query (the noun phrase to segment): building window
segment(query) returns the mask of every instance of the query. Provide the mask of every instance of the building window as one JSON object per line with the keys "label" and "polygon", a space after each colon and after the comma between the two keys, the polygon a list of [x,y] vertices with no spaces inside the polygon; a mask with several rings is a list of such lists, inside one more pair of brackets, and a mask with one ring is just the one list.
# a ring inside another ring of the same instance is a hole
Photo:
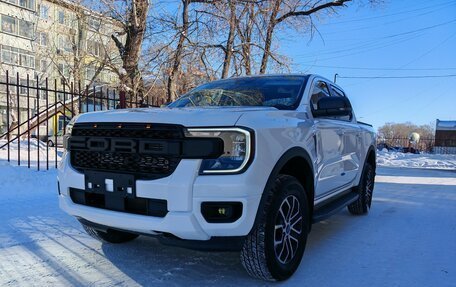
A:
{"label": "building window", "polygon": [[99,30],[101,25],[101,21],[99,19],[89,18],[88,25],[90,28],[96,31],[98,31]]}
{"label": "building window", "polygon": [[72,50],[72,44],[68,36],[59,35],[58,40],[58,48],[62,51],[71,52]]}
{"label": "building window", "polygon": [[65,24],[65,15],[64,11],[60,10],[58,12],[58,22],[61,24]]}
{"label": "building window", "polygon": [[42,46],[48,46],[48,34],[45,32],[39,32],[39,34],[38,43]]}
{"label": "building window", "polygon": [[1,48],[1,59],[0,57],[1,62],[8,64],[17,65],[18,65],[29,68],[34,68],[35,66],[35,59],[32,53],[28,51],[8,46],[2,45]]}
{"label": "building window", "polygon": [[32,22],[30,22],[23,20],[19,20],[19,35],[28,38],[33,38],[34,34],[34,30],[33,26],[34,26]]}
{"label": "building window", "polygon": [[69,78],[70,74],[69,67],[68,65],[63,63],[59,63],[58,66],[59,74],[64,76],[65,78]]}
{"label": "building window", "polygon": [[12,17],[4,15],[1,15],[1,23],[2,31],[7,33],[16,34],[17,32],[16,19]]}
{"label": "building window", "polygon": [[87,52],[92,55],[97,56],[103,56],[103,51],[104,51],[101,43],[92,40],[88,40],[87,43]]}
{"label": "building window", "polygon": [[9,33],[17,35],[28,38],[33,38],[34,34],[34,26],[32,22],[30,22],[23,20],[4,15],[1,15],[1,27],[3,32]]}
{"label": "building window", "polygon": [[20,65],[24,67],[33,68],[35,67],[35,60],[34,56],[28,54],[22,53],[20,53],[19,56],[20,61]]}
{"label": "building window", "polygon": [[21,6],[28,9],[33,10],[35,10],[35,0],[19,0],[19,6]]}
{"label": "building window", "polygon": [[49,7],[45,5],[41,4],[40,7],[40,18],[41,18],[45,20],[49,19]]}
{"label": "building window", "polygon": [[8,0],[6,1],[12,4],[20,6],[31,10],[35,10],[35,0]]}
{"label": "building window", "polygon": [[48,68],[48,64],[47,60],[43,59],[40,62],[40,68],[41,72],[45,73],[45,71],[46,73]]}
{"label": "building window", "polygon": [[19,58],[18,49],[7,46],[2,46],[1,61],[4,63],[16,65],[19,65]]}

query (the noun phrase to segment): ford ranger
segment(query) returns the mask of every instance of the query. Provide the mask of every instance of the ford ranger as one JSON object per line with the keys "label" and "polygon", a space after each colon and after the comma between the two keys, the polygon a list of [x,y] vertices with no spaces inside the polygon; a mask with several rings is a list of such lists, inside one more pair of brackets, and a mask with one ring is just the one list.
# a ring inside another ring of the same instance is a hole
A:
{"label": "ford ranger", "polygon": [[312,224],[322,220],[346,207],[352,215],[367,214],[371,206],[376,165],[375,156],[375,135],[371,126],[357,121],[350,102],[342,88],[327,79],[314,75],[266,75],[225,79],[204,84],[194,89],[163,108],[137,108],[86,113],[74,118],[68,125],[64,142],[65,151],[58,170],[59,205],[62,209],[79,220],[88,234],[104,242],[119,243],[130,241],[141,235],[157,236],[163,243],[190,248],[217,250],[239,250],[242,264],[251,276],[271,281],[285,280],[291,276],[299,266]]}

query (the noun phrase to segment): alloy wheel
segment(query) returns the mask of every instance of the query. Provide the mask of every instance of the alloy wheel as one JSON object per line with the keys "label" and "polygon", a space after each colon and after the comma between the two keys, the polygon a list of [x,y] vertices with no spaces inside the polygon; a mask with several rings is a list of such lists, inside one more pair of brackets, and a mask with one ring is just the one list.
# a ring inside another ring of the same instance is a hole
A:
{"label": "alloy wheel", "polygon": [[274,249],[277,260],[282,264],[287,264],[294,258],[299,247],[300,242],[299,238],[303,230],[303,225],[302,221],[303,217],[302,212],[298,198],[293,195],[290,195],[282,201],[276,216],[274,234]]}

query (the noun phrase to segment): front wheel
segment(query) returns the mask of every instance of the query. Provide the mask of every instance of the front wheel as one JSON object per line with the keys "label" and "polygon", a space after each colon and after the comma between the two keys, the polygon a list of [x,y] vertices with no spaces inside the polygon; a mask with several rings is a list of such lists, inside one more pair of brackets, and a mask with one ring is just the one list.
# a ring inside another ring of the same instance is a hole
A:
{"label": "front wheel", "polygon": [[309,212],[307,198],[304,188],[296,178],[286,175],[279,175],[275,181],[272,187],[265,191],[267,198],[263,210],[259,211],[259,221],[247,237],[241,251],[241,263],[250,275],[257,278],[270,281],[275,281],[286,280],[295,272],[299,265],[303,255],[309,230]]}
{"label": "front wheel", "polygon": [[366,163],[361,178],[360,183],[356,190],[359,195],[358,199],[354,202],[348,205],[348,209],[351,214],[356,215],[360,215],[367,214],[371,206],[374,186],[375,178],[375,169],[370,163]]}

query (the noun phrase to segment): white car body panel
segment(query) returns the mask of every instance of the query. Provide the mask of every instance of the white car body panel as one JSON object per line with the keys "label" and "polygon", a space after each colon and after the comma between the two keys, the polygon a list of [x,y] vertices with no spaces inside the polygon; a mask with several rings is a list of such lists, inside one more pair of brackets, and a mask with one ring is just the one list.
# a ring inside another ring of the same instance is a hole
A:
{"label": "white car body panel", "polygon": [[269,107],[258,107],[260,108],[250,107],[201,107],[199,108],[182,108],[178,109],[158,108],[142,108],[124,109],[101,111],[81,114],[78,119],[78,123],[91,122],[114,122],[137,123],[151,123],[178,124],[190,127],[234,126],[241,115],[246,112],[261,110],[277,110]]}
{"label": "white car body panel", "polygon": [[[316,79],[322,78],[311,76],[305,89],[301,103],[296,110],[280,110],[270,107],[244,107],[132,109],[96,112],[83,114],[77,119],[77,123],[111,122],[120,123],[151,123],[178,124],[187,127],[247,127],[254,131],[254,151],[253,160],[250,165],[243,173],[228,175],[199,175],[199,169],[202,159],[183,159],[170,176],[154,180],[136,180],[136,193],[138,197],[167,200],[169,213],[163,218],[119,212],[74,204],[69,196],[69,188],[85,189],[84,175],[71,167],[68,153],[64,154],[58,173],[60,192],[59,200],[61,208],[68,213],[95,223],[120,229],[149,234],[160,232],[170,233],[183,239],[207,240],[214,236],[243,236],[249,233],[254,223],[261,198],[267,182],[277,162],[289,150],[298,146],[308,153],[314,173],[315,204],[333,196],[359,183],[363,166],[369,148],[375,145],[375,136],[371,128],[357,123],[354,115],[351,121],[344,122],[330,119],[314,119],[308,103],[311,83]],[[231,223],[208,223],[203,217],[200,210],[201,203],[208,201],[237,201],[243,203],[243,212],[239,219]]]}

